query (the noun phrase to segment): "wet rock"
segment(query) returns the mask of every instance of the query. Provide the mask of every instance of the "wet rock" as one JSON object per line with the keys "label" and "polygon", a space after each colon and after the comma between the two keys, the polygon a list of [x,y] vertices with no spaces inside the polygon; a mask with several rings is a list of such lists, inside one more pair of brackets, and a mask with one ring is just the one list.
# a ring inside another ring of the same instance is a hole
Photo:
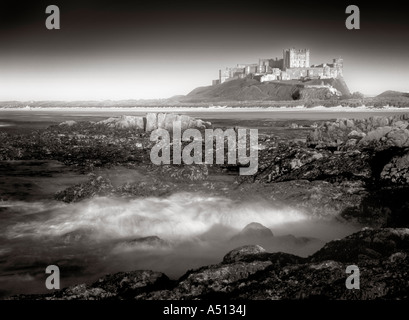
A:
{"label": "wet rock", "polygon": [[247,236],[268,237],[272,237],[273,235],[272,231],[268,228],[261,224],[256,222],[252,222],[243,228],[239,235],[242,236],[249,237]]}
{"label": "wet rock", "polygon": [[170,248],[170,243],[162,239],[157,236],[149,236],[145,237],[142,237],[134,239],[123,241],[122,241],[115,246],[115,250],[113,251],[130,250],[143,250],[162,249],[166,249]]}
{"label": "wet rock", "polygon": [[394,183],[405,184],[409,184],[409,152],[401,156],[397,156],[393,158],[390,162],[386,164],[381,173],[381,179],[390,181]]}
{"label": "wet rock", "polygon": [[[370,229],[366,228],[343,239],[331,241],[320,250],[308,258],[301,258],[290,254],[280,253],[269,253],[259,246],[249,246],[238,248],[228,253],[221,263],[189,271],[178,280],[172,282],[162,273],[150,271],[138,271],[108,275],[90,285],[81,284],[46,295],[23,295],[11,297],[15,300],[22,299],[46,300],[69,299],[236,299],[301,299],[340,300],[407,299],[409,295],[407,284],[409,273],[409,229],[401,228]],[[358,265],[360,272],[360,290],[347,290],[345,286],[347,265]]]}
{"label": "wet rock", "polygon": [[146,117],[146,125],[145,130],[146,132],[150,132],[154,130],[158,129],[158,118],[156,113],[148,113]]}
{"label": "wet rock", "polygon": [[72,120],[69,120],[65,121],[59,124],[59,126],[67,126],[69,127],[74,125],[78,123],[77,122]]}
{"label": "wet rock", "polygon": [[130,299],[142,292],[148,292],[170,286],[171,282],[167,276],[162,273],[146,270],[126,272],[121,272],[106,276],[100,279],[91,285],[84,284],[76,285],[69,287],[48,295],[35,295],[19,296],[18,299],[38,300],[36,299],[53,300],[114,300]]}
{"label": "wet rock", "polygon": [[130,128],[140,130],[144,130],[144,117],[134,116],[121,115],[120,117],[114,117],[104,120],[97,122],[97,124],[107,125],[109,127],[114,128],[125,129]]}
{"label": "wet rock", "polygon": [[160,288],[169,286],[170,282],[169,278],[164,273],[145,270],[137,270],[139,271],[121,272],[105,276],[94,283],[91,287],[94,288],[99,288],[112,294],[120,298],[131,298],[140,293],[160,289]]}
{"label": "wet rock", "polygon": [[95,196],[104,196],[109,194],[113,192],[114,188],[111,183],[110,180],[101,176],[97,176],[91,173],[88,182],[78,184],[61,191],[59,191],[55,194],[54,199],[70,203],[71,202],[77,202],[82,200],[91,198]]}
{"label": "wet rock", "polygon": [[355,130],[353,130],[348,134],[348,138],[359,139],[360,139],[366,136],[366,133],[362,132],[359,132]]}
{"label": "wet rock", "polygon": [[265,242],[271,242],[274,237],[272,231],[268,228],[259,223],[254,222],[249,224],[244,228],[239,233],[232,237],[230,241],[234,243],[241,244],[262,244]]}
{"label": "wet rock", "polygon": [[228,264],[226,263],[231,263],[243,260],[249,256],[253,256],[262,253],[266,252],[265,249],[258,245],[246,245],[231,251],[225,255],[223,259],[223,263]]}
{"label": "wet rock", "polygon": [[316,262],[314,261],[334,260],[342,262],[355,262],[368,259],[388,259],[390,255],[396,252],[405,251],[409,250],[409,229],[403,228],[388,228],[376,229],[366,228],[361,231],[353,234],[339,241],[332,241],[327,244],[319,251],[312,255],[311,261]]}
{"label": "wet rock", "polygon": [[157,127],[160,128],[165,128],[165,122],[166,114],[162,113],[159,113],[157,116]]}
{"label": "wet rock", "polygon": [[161,128],[169,131],[173,131],[173,123],[176,121],[180,121],[182,126],[182,130],[193,128],[202,129],[211,127],[211,123],[199,119],[195,119],[186,115],[177,115],[173,113],[147,113],[146,117],[121,115],[120,117],[112,117],[108,119],[97,122],[97,125],[103,125],[107,126],[111,128],[145,130],[143,131],[149,132]]}
{"label": "wet rock", "polygon": [[96,300],[107,299],[112,298],[115,294],[104,290],[100,288],[96,288],[90,287],[85,284],[81,284],[74,286],[70,287],[52,296],[48,300]]}
{"label": "wet rock", "polygon": [[66,244],[78,243],[85,242],[89,243],[91,241],[91,237],[92,231],[91,229],[83,228],[85,229],[80,229],[66,233],[61,237],[62,241]]}
{"label": "wet rock", "polygon": [[[164,124],[164,129],[170,131],[174,130],[173,129],[173,125],[176,120],[176,115],[171,113],[170,114],[166,114]],[[190,127],[194,128],[194,125],[190,126]]]}
{"label": "wet rock", "polygon": [[[338,119],[334,122],[326,122],[322,124],[313,132],[311,132],[308,138],[309,146],[315,146],[320,145],[321,148],[343,145],[350,138],[360,140],[360,145],[364,146],[381,144],[380,145],[404,147],[408,145],[409,132],[405,131],[409,124],[407,119],[407,115],[397,115],[392,117],[376,116],[365,119]],[[338,139],[341,143],[337,143]]]}

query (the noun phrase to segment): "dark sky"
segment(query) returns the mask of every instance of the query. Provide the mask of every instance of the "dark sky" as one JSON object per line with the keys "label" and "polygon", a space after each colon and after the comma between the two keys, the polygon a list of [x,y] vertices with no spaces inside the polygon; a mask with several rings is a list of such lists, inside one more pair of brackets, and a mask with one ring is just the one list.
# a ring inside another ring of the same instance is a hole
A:
{"label": "dark sky", "polygon": [[[0,100],[55,100],[160,98],[187,93],[198,86],[208,85],[217,78],[219,69],[242,63],[255,63],[260,58],[282,57],[282,50],[290,47],[310,49],[312,64],[331,62],[334,57],[344,58],[344,76],[351,90],[373,95],[389,89],[409,92],[409,22],[405,8],[395,2],[365,4],[359,1],[350,2],[272,1],[131,1],[76,1],[37,1],[27,4],[19,4],[14,1],[2,1],[0,11]],[[361,30],[347,30],[345,26],[346,8],[349,4],[359,5],[361,13]],[[61,30],[48,30],[45,26],[46,15],[45,10],[49,4],[59,5],[61,13]]]}

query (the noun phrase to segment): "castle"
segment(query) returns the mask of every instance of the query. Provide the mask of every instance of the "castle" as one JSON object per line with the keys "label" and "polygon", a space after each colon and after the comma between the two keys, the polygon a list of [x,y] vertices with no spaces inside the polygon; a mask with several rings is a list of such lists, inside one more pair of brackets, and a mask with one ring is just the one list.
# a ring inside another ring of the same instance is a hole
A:
{"label": "castle", "polygon": [[310,49],[291,49],[283,50],[283,59],[259,59],[258,64],[237,64],[237,66],[232,68],[227,68],[223,71],[219,69],[219,79],[213,80],[212,85],[220,84],[230,80],[244,78],[250,78],[258,80],[262,82],[278,80],[299,80],[336,78],[343,75],[343,59],[333,59],[333,63],[316,65],[310,65]]}

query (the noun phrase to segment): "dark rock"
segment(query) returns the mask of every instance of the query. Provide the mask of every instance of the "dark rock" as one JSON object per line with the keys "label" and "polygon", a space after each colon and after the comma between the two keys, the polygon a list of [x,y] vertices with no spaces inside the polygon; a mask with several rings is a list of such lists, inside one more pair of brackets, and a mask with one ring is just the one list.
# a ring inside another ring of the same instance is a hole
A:
{"label": "dark rock", "polygon": [[55,195],[55,199],[60,200],[66,202],[76,202],[96,196],[103,196],[111,193],[115,190],[109,179],[107,179],[101,176],[96,177],[94,174],[90,174],[90,178],[87,182],[78,184],[61,191],[58,191]]}
{"label": "dark rock", "polygon": [[225,255],[223,259],[223,263],[228,264],[226,263],[231,263],[235,262],[240,261],[249,256],[253,256],[262,253],[266,253],[265,249],[258,245],[247,245],[233,250]]}
{"label": "dark rock", "polygon": [[366,228],[359,232],[338,241],[332,241],[327,244],[310,258],[312,262],[330,260],[335,260],[341,262],[356,262],[363,259],[385,259],[395,252],[405,251],[409,250],[409,229],[402,228],[398,229],[387,228],[378,230]]}
{"label": "dark rock", "polygon": [[[332,299],[339,300],[408,299],[409,290],[406,284],[409,274],[409,229],[387,229],[365,229],[340,240],[330,242],[309,258],[301,258],[293,255],[281,253],[268,253],[260,246],[249,246],[236,249],[228,253],[221,263],[189,271],[177,281],[173,282],[161,273],[150,271],[138,271],[109,275],[100,279],[90,286],[83,284],[58,291],[48,295],[15,296],[10,299],[44,299],[48,300],[67,299],[212,299],[216,298],[233,299],[318,299],[325,300]],[[347,276],[346,269],[350,265],[357,265],[360,271],[360,290],[346,290],[345,283]]]}
{"label": "dark rock", "polygon": [[393,158],[390,162],[385,165],[381,173],[381,179],[388,180],[394,183],[405,184],[409,184],[409,152],[401,156],[397,156]]}
{"label": "dark rock", "polygon": [[232,238],[232,240],[240,239],[245,238],[245,239],[258,238],[266,238],[273,237],[273,235],[272,231],[268,228],[259,223],[253,222],[243,228],[243,230],[237,235]]}
{"label": "dark rock", "polygon": [[112,275],[108,275],[95,282],[91,287],[94,288],[99,288],[112,294],[120,298],[131,298],[142,292],[147,292],[167,287],[171,284],[169,278],[163,273],[146,270],[141,270],[137,271],[116,273]]}
{"label": "dark rock", "polygon": [[117,247],[122,247],[136,249],[142,249],[146,250],[157,249],[169,248],[170,247],[170,243],[162,239],[157,236],[146,236],[148,237],[143,237],[130,240],[122,241],[115,247],[119,248]]}

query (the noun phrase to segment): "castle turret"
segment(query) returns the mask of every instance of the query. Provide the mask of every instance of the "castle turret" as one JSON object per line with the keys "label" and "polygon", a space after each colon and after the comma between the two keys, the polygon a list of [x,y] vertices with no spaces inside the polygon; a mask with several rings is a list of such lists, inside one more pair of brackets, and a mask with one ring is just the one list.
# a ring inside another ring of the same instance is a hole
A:
{"label": "castle turret", "polygon": [[337,71],[338,75],[343,75],[343,59],[339,58],[335,58],[334,60],[333,58],[333,63],[334,67]]}
{"label": "castle turret", "polygon": [[310,53],[309,49],[300,49],[298,50],[294,48],[290,49],[288,49],[283,51],[283,64],[284,70],[288,68],[309,68],[310,66]]}

